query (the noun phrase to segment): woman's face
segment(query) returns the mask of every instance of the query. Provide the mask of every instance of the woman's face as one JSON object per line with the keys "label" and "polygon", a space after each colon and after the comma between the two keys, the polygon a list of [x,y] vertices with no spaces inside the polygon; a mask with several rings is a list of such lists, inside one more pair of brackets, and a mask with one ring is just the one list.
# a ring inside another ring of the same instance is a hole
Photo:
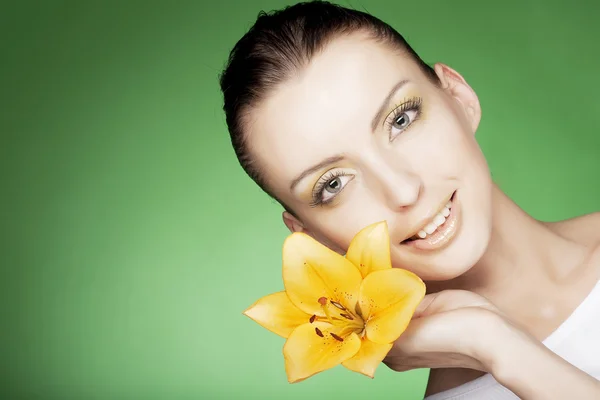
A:
{"label": "woman's face", "polygon": [[391,243],[392,265],[413,271],[425,280],[447,280],[464,273],[478,261],[487,247],[491,230],[491,181],[485,160],[474,137],[479,122],[480,112],[477,96],[457,73],[444,65],[437,64],[435,69],[442,82],[441,88],[432,84],[410,58],[363,36],[355,34],[332,42],[295,76],[287,81],[253,110],[247,125],[251,153],[257,160],[273,193],[296,212],[298,219],[284,212],[284,221],[291,231],[304,231],[338,252],[344,253],[354,235],[365,226],[383,220],[387,221]]}

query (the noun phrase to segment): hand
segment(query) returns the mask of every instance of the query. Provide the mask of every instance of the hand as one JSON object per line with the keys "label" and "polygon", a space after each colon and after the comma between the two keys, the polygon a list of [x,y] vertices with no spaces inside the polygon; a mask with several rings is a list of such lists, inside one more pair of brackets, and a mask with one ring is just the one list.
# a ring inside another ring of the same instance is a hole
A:
{"label": "hand", "polygon": [[568,398],[581,399],[600,399],[600,381],[574,366],[550,350],[521,327],[515,324],[485,298],[472,292],[461,290],[447,290],[425,296],[419,305],[408,327],[396,342],[384,361],[392,370],[403,371],[418,368],[467,368],[491,373],[498,382],[524,400],[542,399],[559,400]]}
{"label": "hand", "polygon": [[417,308],[409,325],[406,330],[395,343],[383,362],[393,370],[402,371],[418,368],[444,368],[451,367],[472,369],[489,372],[493,362],[494,354],[498,354],[498,349],[508,344],[502,339],[504,334],[515,328],[500,311],[484,297],[466,290],[445,290],[437,293],[426,295]]}

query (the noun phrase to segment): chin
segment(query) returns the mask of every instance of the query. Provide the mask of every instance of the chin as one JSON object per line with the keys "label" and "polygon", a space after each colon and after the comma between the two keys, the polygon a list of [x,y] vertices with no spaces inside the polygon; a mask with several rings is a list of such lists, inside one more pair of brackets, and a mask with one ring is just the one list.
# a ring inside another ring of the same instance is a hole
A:
{"label": "chin", "polygon": [[423,260],[423,263],[415,267],[415,273],[421,277],[424,281],[444,281],[454,279],[464,274],[474,267],[484,254],[487,247],[486,242],[481,236],[474,238],[466,238],[462,241],[456,241],[454,246],[449,246],[445,251],[440,253],[438,257],[432,257],[431,259]]}

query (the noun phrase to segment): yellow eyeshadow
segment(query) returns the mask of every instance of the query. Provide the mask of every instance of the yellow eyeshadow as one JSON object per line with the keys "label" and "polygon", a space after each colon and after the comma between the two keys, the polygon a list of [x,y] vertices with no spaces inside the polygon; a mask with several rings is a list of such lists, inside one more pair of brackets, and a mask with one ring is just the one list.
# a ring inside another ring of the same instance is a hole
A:
{"label": "yellow eyeshadow", "polygon": [[[392,99],[388,108],[384,114],[381,121],[382,125],[386,122],[392,112],[406,102],[413,100],[413,99],[422,98],[422,96],[418,94],[416,90],[412,89],[405,92],[401,95],[397,95]],[[421,112],[423,115],[423,105]],[[420,119],[422,118],[422,114],[419,118]]]}
{"label": "yellow eyeshadow", "polygon": [[313,202],[313,191],[322,176],[326,174],[330,171],[334,170],[351,168],[350,163],[346,161],[342,161],[332,166],[329,166],[318,172],[313,175],[314,179],[305,179],[309,183],[301,184],[303,188],[299,192],[299,194],[304,201]]}
{"label": "yellow eyeshadow", "polygon": [[[307,184],[303,185],[304,187],[299,193],[299,194],[303,201],[307,201],[308,202],[312,201],[312,193],[314,186],[318,180],[318,179],[311,183],[313,184]],[[319,177],[322,175],[318,175]]]}

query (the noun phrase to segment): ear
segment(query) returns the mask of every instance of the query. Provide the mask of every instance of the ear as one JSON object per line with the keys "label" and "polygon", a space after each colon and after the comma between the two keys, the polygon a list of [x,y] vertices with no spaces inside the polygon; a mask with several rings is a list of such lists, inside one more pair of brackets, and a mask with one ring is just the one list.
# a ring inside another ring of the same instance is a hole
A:
{"label": "ear", "polygon": [[472,128],[472,132],[475,133],[480,122],[481,116],[481,110],[479,101],[477,96],[473,89],[469,86],[463,77],[453,69],[446,65],[441,63],[435,63],[434,69],[441,82],[442,88],[460,103]]}
{"label": "ear", "polygon": [[286,211],[285,210],[282,214],[282,218],[284,223],[291,233],[298,232],[305,232],[305,229],[302,223],[295,217],[290,213]]}
{"label": "ear", "polygon": [[298,219],[285,210],[282,214],[282,218],[284,223],[290,231],[291,233],[298,232],[302,232],[310,236],[314,239],[318,241],[332,250],[342,255],[345,255],[345,250],[333,243],[323,238],[318,237],[308,230],[304,226]]}

